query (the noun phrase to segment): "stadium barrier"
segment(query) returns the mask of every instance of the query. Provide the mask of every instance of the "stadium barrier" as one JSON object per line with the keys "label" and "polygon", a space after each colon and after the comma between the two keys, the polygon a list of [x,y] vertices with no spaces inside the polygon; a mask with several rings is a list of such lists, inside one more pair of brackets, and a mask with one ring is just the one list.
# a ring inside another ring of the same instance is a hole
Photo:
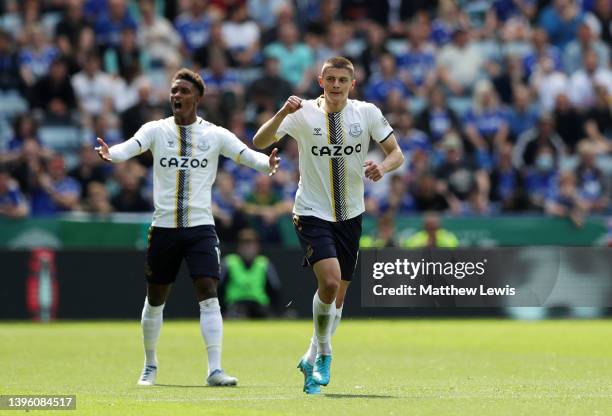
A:
{"label": "stadium barrier", "polygon": [[[107,219],[100,219],[95,217],[71,215],[55,219],[38,219],[14,220],[0,219],[0,249],[13,249],[43,247],[70,249],[92,248],[99,249],[143,249],[146,245],[147,232],[150,222],[150,214],[116,214]],[[495,216],[489,217],[455,218],[443,218],[441,226],[457,235],[461,246],[604,246],[608,241],[607,217],[602,216],[589,216],[581,228],[577,228],[567,219],[538,216]],[[396,227],[399,240],[404,239],[421,229],[421,216],[401,216],[396,219]],[[279,224],[284,246],[298,248],[299,244],[293,228],[291,218],[287,216],[280,219]],[[376,225],[374,217],[365,216],[363,226],[364,234],[373,234]]]}
{"label": "stadium barrier", "polygon": [[[4,289],[0,292],[0,320],[15,319],[30,319],[44,321],[55,319],[139,319],[145,291],[144,268],[144,251],[131,249],[95,250],[52,249],[44,248],[29,250],[0,250],[0,274]],[[281,314],[288,316],[311,317],[312,298],[315,288],[315,281],[310,270],[301,266],[303,255],[299,249],[289,248],[264,249],[265,253],[275,265],[282,284],[282,305],[287,305]],[[359,264],[354,284],[350,286],[344,310],[347,316],[361,317],[470,316],[501,316],[508,312],[507,308],[494,306],[488,307],[447,307],[443,304],[433,307],[387,307],[384,303],[373,307],[362,307],[364,289],[359,287],[369,276],[361,276]],[[165,316],[169,318],[197,318],[198,307],[187,271],[183,264],[165,310]],[[581,258],[578,267],[565,267],[572,279],[582,279],[591,268],[583,265],[610,265],[609,248],[582,248],[578,253]],[[528,270],[522,269],[519,279],[539,280],[542,275],[542,254],[531,247],[513,249],[517,256],[526,258],[532,266]],[[570,251],[575,249],[541,248],[537,250],[563,250]],[[369,253],[365,251],[361,257],[366,261]],[[223,253],[231,253],[231,248],[225,247]],[[606,291],[612,294],[612,281]],[[484,249],[496,251],[499,259],[499,249]],[[600,279],[601,272],[593,269]],[[606,303],[592,306],[604,307]]]}

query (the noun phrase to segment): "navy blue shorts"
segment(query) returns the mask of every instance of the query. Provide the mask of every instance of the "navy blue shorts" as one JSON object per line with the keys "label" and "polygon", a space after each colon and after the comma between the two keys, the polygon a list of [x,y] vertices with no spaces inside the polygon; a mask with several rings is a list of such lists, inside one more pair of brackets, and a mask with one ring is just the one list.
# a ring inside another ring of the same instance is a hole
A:
{"label": "navy blue shorts", "polygon": [[298,216],[294,214],[293,219],[294,227],[305,255],[303,266],[311,266],[320,260],[328,258],[337,258],[340,264],[342,280],[351,281],[356,267],[359,250],[359,243],[362,231],[362,215],[344,221],[334,222],[328,221],[312,216]]}
{"label": "navy blue shorts", "polygon": [[220,278],[220,257],[219,242],[214,225],[201,225],[187,228],[164,228],[151,226],[149,230],[145,269],[145,276],[148,282],[159,284],[170,284],[175,282],[182,260],[185,259],[192,279],[200,277],[207,277]]}

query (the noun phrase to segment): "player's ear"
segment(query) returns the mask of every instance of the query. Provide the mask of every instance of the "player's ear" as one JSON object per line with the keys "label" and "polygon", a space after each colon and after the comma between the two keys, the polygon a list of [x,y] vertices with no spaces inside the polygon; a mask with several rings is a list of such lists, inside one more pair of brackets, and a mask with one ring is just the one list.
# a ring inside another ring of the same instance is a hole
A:
{"label": "player's ear", "polygon": [[356,84],[356,80],[353,78],[351,83],[351,87],[350,90],[353,90],[354,89]]}
{"label": "player's ear", "polygon": [[323,88],[323,79],[322,75],[319,75],[318,78],[318,83],[321,88]]}

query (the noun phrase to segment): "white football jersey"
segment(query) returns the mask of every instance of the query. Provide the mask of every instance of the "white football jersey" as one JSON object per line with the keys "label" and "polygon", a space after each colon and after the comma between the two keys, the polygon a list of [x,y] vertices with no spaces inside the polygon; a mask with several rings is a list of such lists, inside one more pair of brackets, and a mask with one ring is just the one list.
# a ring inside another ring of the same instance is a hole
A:
{"label": "white football jersey", "polygon": [[211,206],[211,189],[216,177],[219,156],[220,154],[239,162],[241,153],[249,148],[233,134],[223,128],[210,123],[198,117],[195,123],[185,126],[176,125],[173,117],[146,123],[120,148],[111,148],[111,158],[118,156],[121,149],[127,153],[120,156],[124,160],[150,149],[154,157],[153,177],[154,211],[152,225],[160,227],[179,228],[208,224],[214,225]]}
{"label": "white football jersey", "polygon": [[341,221],[353,218],[364,212],[364,169],[370,138],[380,143],[390,136],[393,130],[379,109],[373,104],[357,100],[348,100],[347,104],[340,112],[327,113],[322,109],[323,97],[313,100],[303,100],[301,109],[285,117],[276,134],[277,140],[288,134],[297,141],[299,150],[299,164],[300,178],[294,204],[294,213],[298,215],[310,215],[329,221]]}

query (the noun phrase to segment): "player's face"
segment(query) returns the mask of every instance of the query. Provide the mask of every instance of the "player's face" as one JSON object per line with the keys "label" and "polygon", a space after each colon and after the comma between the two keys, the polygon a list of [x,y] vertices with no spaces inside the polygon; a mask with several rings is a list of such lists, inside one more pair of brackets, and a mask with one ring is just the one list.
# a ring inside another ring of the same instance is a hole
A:
{"label": "player's face", "polygon": [[191,117],[195,114],[198,103],[201,97],[195,85],[188,81],[180,79],[174,81],[171,86],[170,95],[170,102],[174,116],[183,119],[187,119]]}
{"label": "player's face", "polygon": [[335,68],[327,68],[319,77],[319,84],[324,90],[325,98],[334,103],[342,103],[346,101],[350,91],[355,87],[355,81],[348,70],[343,68]]}

